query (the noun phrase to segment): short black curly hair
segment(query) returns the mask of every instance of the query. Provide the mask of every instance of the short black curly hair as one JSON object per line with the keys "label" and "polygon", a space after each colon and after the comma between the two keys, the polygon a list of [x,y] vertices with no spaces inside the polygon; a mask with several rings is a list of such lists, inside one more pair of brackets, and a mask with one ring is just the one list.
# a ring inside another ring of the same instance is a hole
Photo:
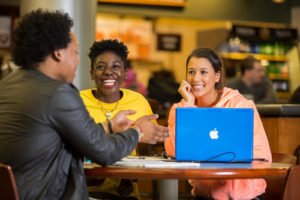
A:
{"label": "short black curly hair", "polygon": [[114,40],[110,39],[107,39],[103,40],[94,42],[90,49],[89,57],[91,61],[91,70],[94,70],[94,63],[97,57],[101,54],[108,51],[114,52],[117,55],[123,60],[125,70],[127,67],[127,57],[129,52],[127,47],[124,43],[119,41],[115,39]]}
{"label": "short black curly hair", "polygon": [[12,52],[12,57],[15,64],[25,69],[34,68],[38,63],[43,62],[48,55],[52,54],[54,50],[62,49],[67,47],[71,40],[70,32],[73,25],[73,20],[69,16],[69,15],[60,11],[53,11],[38,9],[23,16],[17,27],[14,32],[14,38]]}

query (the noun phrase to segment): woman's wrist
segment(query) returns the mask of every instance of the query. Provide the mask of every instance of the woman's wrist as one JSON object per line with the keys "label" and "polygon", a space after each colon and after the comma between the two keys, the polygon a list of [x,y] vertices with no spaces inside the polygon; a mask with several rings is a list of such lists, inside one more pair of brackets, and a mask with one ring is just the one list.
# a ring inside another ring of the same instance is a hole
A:
{"label": "woman's wrist", "polygon": [[144,135],[143,132],[141,128],[138,124],[134,123],[129,127],[132,128],[133,128],[137,131],[139,140],[139,142]]}

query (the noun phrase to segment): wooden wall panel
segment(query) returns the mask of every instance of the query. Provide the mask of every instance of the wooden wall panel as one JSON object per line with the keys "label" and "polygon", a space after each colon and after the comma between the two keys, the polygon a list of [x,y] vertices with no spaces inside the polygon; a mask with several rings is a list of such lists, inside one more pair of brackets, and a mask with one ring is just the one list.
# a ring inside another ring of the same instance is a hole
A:
{"label": "wooden wall panel", "polygon": [[295,150],[300,144],[300,118],[292,118],[278,117],[280,118],[274,117],[261,117],[262,121],[269,141],[271,150],[273,152],[278,152],[282,153],[293,154]]}

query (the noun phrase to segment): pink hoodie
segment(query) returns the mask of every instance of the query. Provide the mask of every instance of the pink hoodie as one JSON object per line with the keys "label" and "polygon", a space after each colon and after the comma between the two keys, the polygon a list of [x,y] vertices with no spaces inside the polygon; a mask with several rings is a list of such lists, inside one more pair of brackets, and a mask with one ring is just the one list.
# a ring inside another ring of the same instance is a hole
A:
{"label": "pink hoodie", "polygon": [[[189,182],[193,187],[192,194],[196,196],[201,196],[208,197],[220,200],[239,199],[251,199],[265,192],[266,184],[265,179],[235,179],[225,180],[189,180]],[[233,90],[229,88],[224,88],[223,93],[218,103],[213,107],[228,108],[254,108],[254,119],[253,158],[264,158],[270,162],[272,161],[270,148],[263,125],[254,103],[250,100],[245,99],[237,90]],[[182,101],[173,105],[170,111],[169,116],[168,125],[170,133],[170,137],[165,141],[165,148],[169,156],[175,156],[175,109],[178,107],[188,107],[183,99]]]}

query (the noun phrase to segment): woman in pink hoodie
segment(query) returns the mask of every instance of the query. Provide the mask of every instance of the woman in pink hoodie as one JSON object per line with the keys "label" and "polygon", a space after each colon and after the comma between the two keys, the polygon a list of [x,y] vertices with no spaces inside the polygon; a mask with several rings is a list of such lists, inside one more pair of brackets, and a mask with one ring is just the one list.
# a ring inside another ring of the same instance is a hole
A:
{"label": "woman in pink hoodie", "polygon": [[[272,161],[270,147],[259,115],[253,101],[245,99],[237,90],[233,90],[229,88],[223,88],[222,75],[222,64],[219,57],[212,50],[205,48],[196,48],[188,57],[186,63],[186,80],[183,80],[178,90],[183,98],[180,102],[173,105],[169,114],[169,125],[170,136],[165,142],[165,148],[169,156],[175,156],[175,109],[178,107],[207,107],[230,108],[254,108],[254,121],[253,156],[255,158],[264,158],[270,162]],[[266,183],[264,179],[235,179],[225,180],[189,180],[189,182],[193,188],[191,192],[193,196],[196,196],[204,199],[209,198],[220,200],[229,200],[260,199],[266,188]]]}

